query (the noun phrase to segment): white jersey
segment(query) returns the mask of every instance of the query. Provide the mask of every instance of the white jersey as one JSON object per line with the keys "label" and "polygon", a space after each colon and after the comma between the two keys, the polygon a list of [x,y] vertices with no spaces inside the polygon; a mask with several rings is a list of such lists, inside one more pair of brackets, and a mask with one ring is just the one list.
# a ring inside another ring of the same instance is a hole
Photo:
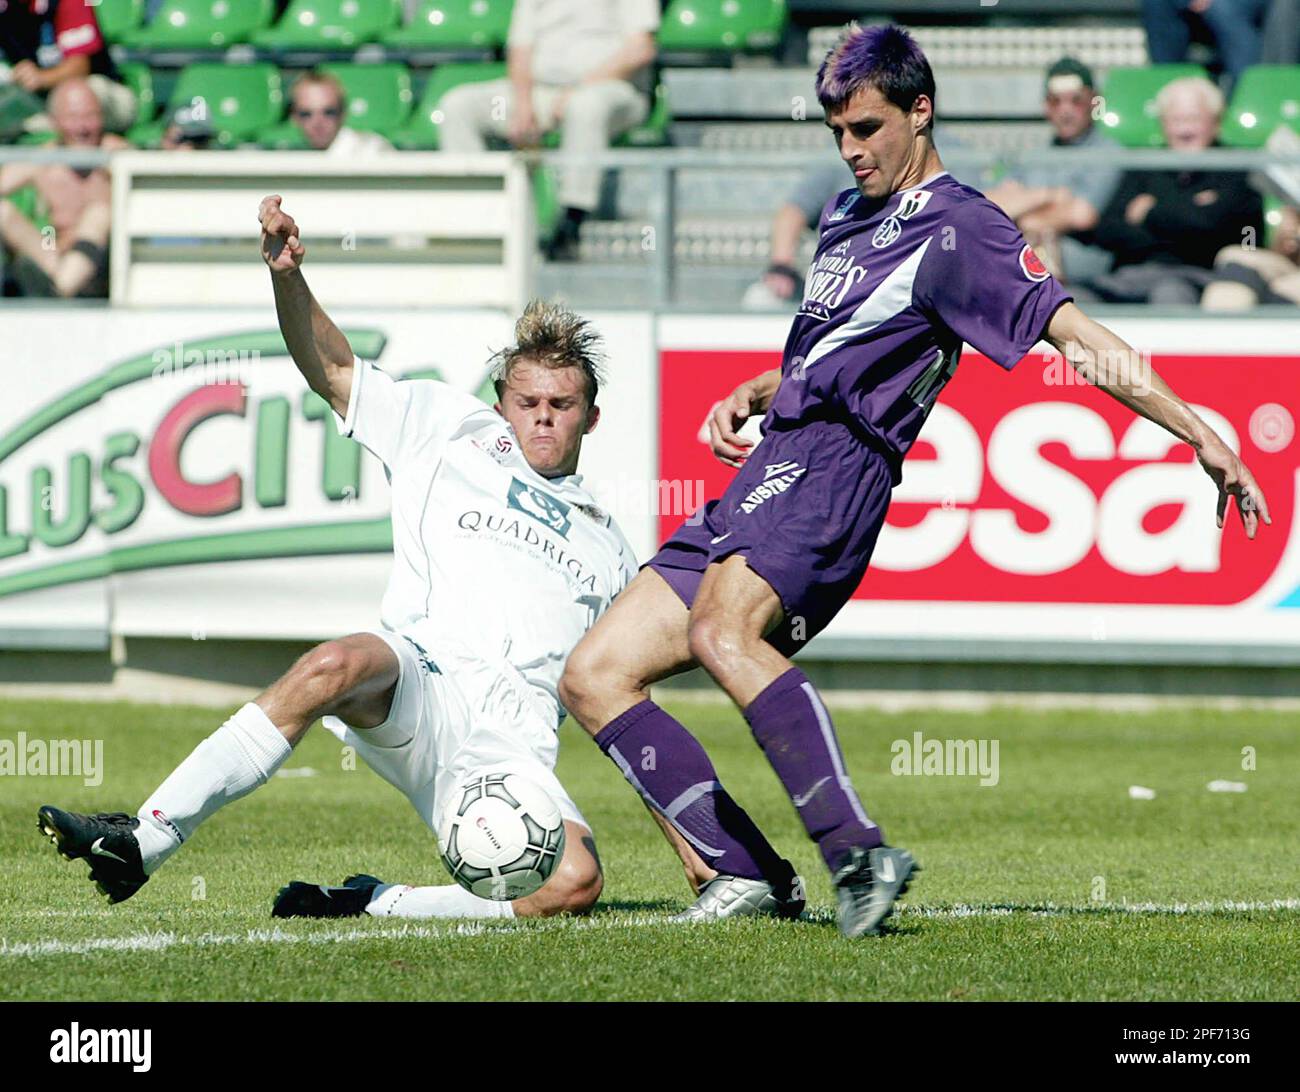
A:
{"label": "white jersey", "polygon": [[420,635],[419,643],[437,664],[441,654],[449,665],[462,662],[467,654],[488,664],[509,665],[525,678],[545,720],[556,727],[564,716],[557,685],[569,652],[636,572],[635,556],[614,521],[581,486],[581,475],[545,479],[528,465],[511,424],[479,399],[434,380],[395,380],[369,362],[356,360],[346,418],[339,422],[340,432],[359,441],[384,463],[391,484],[394,564],[380,614],[385,628]]}

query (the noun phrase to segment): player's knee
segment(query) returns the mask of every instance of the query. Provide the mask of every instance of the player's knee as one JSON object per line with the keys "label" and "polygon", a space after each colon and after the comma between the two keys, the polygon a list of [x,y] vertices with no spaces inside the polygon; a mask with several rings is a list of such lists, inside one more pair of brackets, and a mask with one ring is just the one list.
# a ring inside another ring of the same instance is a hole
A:
{"label": "player's knee", "polygon": [[603,877],[598,866],[590,861],[575,862],[566,859],[562,861],[547,886],[550,890],[545,912],[550,915],[565,914],[585,914],[595,905],[603,889]]}
{"label": "player's knee", "polygon": [[732,624],[714,612],[692,612],[688,628],[688,645],[691,655],[711,674],[724,669],[743,651],[737,630]]}
{"label": "player's knee", "polygon": [[584,714],[596,696],[602,692],[602,677],[607,673],[600,650],[583,640],[569,655],[559,683],[559,694],[564,707],[585,724]]}
{"label": "player's knee", "polygon": [[302,657],[291,671],[295,684],[311,694],[314,704],[340,697],[350,689],[361,668],[361,654],[340,641],[329,641],[315,647]]}
{"label": "player's knee", "polygon": [[576,716],[587,694],[580,677],[576,674],[572,658],[575,654],[571,654],[559,681],[558,692],[561,702],[567,710]]}

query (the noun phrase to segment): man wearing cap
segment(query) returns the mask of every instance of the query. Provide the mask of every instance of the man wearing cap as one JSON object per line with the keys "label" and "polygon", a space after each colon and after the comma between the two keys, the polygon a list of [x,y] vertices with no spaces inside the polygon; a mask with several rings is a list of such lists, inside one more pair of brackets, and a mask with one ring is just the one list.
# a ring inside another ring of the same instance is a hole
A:
{"label": "man wearing cap", "polygon": [[[1004,210],[1059,279],[1072,283],[1072,290],[1081,282],[1109,271],[1112,255],[1092,243],[1089,235],[1118,185],[1119,170],[1086,163],[1071,162],[1058,166],[1032,166],[1014,170],[986,195]],[[1047,70],[1045,86],[1044,113],[1053,130],[1051,147],[1105,149],[1117,146],[1093,124],[1095,82],[1090,68],[1072,57],[1064,57]]]}

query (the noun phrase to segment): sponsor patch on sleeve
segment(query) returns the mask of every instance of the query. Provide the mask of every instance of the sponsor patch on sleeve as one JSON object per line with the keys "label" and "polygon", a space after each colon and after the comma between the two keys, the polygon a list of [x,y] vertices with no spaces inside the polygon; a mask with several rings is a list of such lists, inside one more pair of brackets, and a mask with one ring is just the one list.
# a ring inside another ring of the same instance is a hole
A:
{"label": "sponsor patch on sleeve", "polygon": [[1031,281],[1040,282],[1046,280],[1051,274],[1030,246],[1026,244],[1020,252],[1019,260],[1021,268],[1027,278]]}

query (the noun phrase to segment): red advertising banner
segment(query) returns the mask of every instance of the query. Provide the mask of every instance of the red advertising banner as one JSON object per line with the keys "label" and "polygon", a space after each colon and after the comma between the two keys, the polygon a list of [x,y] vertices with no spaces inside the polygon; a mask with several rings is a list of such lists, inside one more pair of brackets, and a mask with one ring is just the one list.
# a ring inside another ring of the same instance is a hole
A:
{"label": "red advertising banner", "polygon": [[[1157,354],[1150,358],[1155,370],[1242,454],[1267,496],[1274,522],[1250,543],[1235,514],[1223,533],[1215,527],[1216,491],[1187,446],[1086,383],[1060,360],[1031,354],[1008,374],[969,348],[907,459],[872,566],[857,595],[858,599],[961,602],[1224,605],[1242,603],[1261,591],[1279,569],[1290,545],[1300,449],[1293,414],[1300,411],[1300,358],[1293,356]],[[779,351],[683,349],[661,351],[660,479],[703,482],[704,500],[721,495],[733,472],[714,460],[700,430],[716,402],[741,381],[780,364]],[[662,517],[661,536],[671,534],[681,517]],[[1261,606],[1297,600],[1292,587]]]}

